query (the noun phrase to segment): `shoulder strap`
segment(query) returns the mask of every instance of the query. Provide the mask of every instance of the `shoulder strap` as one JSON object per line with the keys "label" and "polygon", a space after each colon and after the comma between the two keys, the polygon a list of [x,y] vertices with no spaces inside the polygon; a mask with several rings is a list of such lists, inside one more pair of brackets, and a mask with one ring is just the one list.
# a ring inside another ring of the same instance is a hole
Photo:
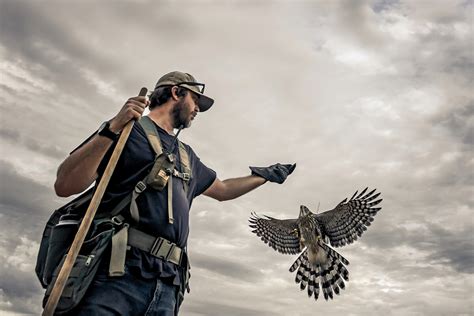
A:
{"label": "shoulder strap", "polygon": [[180,140],[179,142],[179,151],[180,159],[181,169],[183,173],[187,173],[191,175],[191,166],[189,156],[187,151],[184,145]]}
{"label": "shoulder strap", "polygon": [[[158,132],[156,128],[155,123],[147,116],[143,116],[139,121],[140,124],[145,131],[148,139],[157,156],[163,152],[161,143]],[[184,182],[188,182],[192,176],[192,172],[191,165],[188,152],[187,152],[186,148],[182,142],[178,140],[181,170],[181,173],[178,173],[178,177],[182,178]]]}
{"label": "shoulder strap", "polygon": [[[148,140],[157,156],[163,153],[163,150],[158,131],[154,123],[149,116],[143,116],[139,121],[139,123],[145,131]],[[183,143],[178,139],[181,170],[182,172],[173,171],[173,175],[180,177],[183,181],[183,186],[186,193],[188,190],[188,183],[191,178],[192,173],[189,155]],[[136,200],[139,194],[146,188],[145,181],[139,181],[131,195],[131,200],[130,211],[133,219],[138,223],[139,218],[137,205],[136,204]],[[173,218],[172,195],[172,175],[168,181],[168,212],[169,222],[172,224],[174,220]]]}
{"label": "shoulder strap", "polygon": [[185,190],[187,191],[188,182],[189,182],[192,177],[192,170],[189,155],[184,145],[180,140],[179,142],[179,146],[180,164],[182,173],[184,176],[183,182],[185,183]]}
{"label": "shoulder strap", "polygon": [[149,142],[154,150],[156,155],[160,155],[163,152],[161,143],[158,132],[154,123],[148,116],[143,116],[139,121],[139,123],[145,131]]}

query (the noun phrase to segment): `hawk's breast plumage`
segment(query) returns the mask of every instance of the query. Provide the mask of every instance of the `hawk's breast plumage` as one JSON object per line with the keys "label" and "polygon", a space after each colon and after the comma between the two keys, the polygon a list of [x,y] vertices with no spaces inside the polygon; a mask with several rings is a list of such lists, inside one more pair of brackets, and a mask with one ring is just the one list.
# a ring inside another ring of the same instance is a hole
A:
{"label": "hawk's breast plumage", "polygon": [[314,214],[305,206],[301,205],[299,217],[295,219],[276,219],[268,216],[260,217],[253,212],[249,220],[252,231],[271,247],[282,254],[297,254],[302,252],[290,268],[290,272],[297,271],[295,282],[300,283],[300,287],[303,291],[307,287],[308,296],[313,296],[317,300],[321,290],[326,300],[333,297],[333,293],[339,294],[341,289],[345,289],[345,281],[349,281],[349,273],[346,267],[350,262],[331,247],[340,247],[352,243],[366,231],[381,207],[376,207],[383,200],[378,198],[380,194],[375,189],[367,193],[367,188],[360,193],[356,192],[349,200],[345,199],[338,204],[334,209],[318,214]]}

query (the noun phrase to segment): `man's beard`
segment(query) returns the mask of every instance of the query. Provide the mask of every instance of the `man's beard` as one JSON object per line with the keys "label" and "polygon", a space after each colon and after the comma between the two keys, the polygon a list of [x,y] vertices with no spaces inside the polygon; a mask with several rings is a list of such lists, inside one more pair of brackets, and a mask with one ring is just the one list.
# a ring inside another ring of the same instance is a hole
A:
{"label": "man's beard", "polygon": [[174,121],[174,128],[179,128],[182,126],[183,128],[187,128],[191,126],[191,124],[190,113],[187,113],[187,106],[184,100],[184,98],[181,98],[176,104],[173,109],[172,113]]}

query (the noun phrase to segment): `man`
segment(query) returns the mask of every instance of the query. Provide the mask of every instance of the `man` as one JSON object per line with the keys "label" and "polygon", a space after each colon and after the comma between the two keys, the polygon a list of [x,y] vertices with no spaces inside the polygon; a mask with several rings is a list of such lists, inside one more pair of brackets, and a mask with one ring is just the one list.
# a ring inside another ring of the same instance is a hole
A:
{"label": "man", "polygon": [[[189,127],[199,112],[206,112],[215,102],[204,94],[204,84],[199,83],[189,74],[175,71],[167,74],[159,79],[150,100],[142,96],[130,98],[115,117],[101,126],[98,131],[76,149],[58,168],[55,190],[58,196],[66,197],[83,191],[100,178],[110,157],[119,134],[129,121],[140,119],[146,107],[150,108],[149,120],[156,129],[164,152],[173,154],[176,171],[171,172],[171,190],[155,190],[148,187],[136,200],[139,216],[126,218],[132,227],[150,238],[162,238],[185,255],[185,251],[189,229],[189,212],[193,199],[201,194],[223,201],[236,198],[258,187],[267,181],[283,183],[296,166],[277,164],[265,168],[251,167],[252,175],[220,181],[213,170],[204,165],[188,144],[176,145],[174,130]],[[182,290],[185,286],[187,276],[181,255],[178,261],[158,256],[129,243],[131,247],[127,253],[124,276],[108,277],[108,260],[104,260],[91,286],[82,301],[73,313],[79,315],[177,315]],[[133,128],[102,200],[98,212],[110,211],[128,194],[134,190],[135,185],[149,173],[155,161],[155,153],[141,124],[136,123]],[[184,159],[180,147],[185,150],[191,172],[190,177],[178,177],[185,171],[179,170]],[[129,241],[134,238],[129,234]]]}

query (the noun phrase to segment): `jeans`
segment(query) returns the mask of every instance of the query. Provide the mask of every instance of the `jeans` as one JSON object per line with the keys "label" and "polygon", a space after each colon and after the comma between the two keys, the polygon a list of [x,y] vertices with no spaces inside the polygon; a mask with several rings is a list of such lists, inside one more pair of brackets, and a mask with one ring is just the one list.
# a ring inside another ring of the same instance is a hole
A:
{"label": "jeans", "polygon": [[69,315],[91,316],[96,315],[118,315],[122,316],[129,315],[133,316],[138,315],[172,316],[177,315],[177,311],[176,300],[178,295],[179,287],[164,282],[160,279],[144,279],[131,273],[126,266],[125,275],[121,277],[108,277],[106,271],[99,270],[89,289],[80,303]]}

